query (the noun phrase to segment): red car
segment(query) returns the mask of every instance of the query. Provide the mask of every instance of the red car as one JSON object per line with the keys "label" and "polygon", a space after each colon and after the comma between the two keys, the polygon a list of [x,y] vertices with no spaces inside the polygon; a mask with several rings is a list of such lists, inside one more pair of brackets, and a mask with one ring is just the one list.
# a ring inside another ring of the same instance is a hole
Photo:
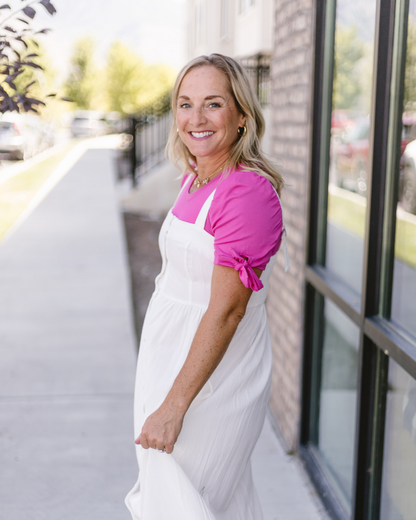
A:
{"label": "red car", "polygon": [[[356,120],[354,126],[349,130],[344,131],[340,136],[333,135],[331,142],[331,164],[332,182],[339,186],[366,196],[367,186],[368,158],[369,152],[369,141],[370,121],[369,117],[362,118]],[[414,115],[403,114],[403,127],[401,143],[401,156],[409,142],[416,138],[416,119]]]}

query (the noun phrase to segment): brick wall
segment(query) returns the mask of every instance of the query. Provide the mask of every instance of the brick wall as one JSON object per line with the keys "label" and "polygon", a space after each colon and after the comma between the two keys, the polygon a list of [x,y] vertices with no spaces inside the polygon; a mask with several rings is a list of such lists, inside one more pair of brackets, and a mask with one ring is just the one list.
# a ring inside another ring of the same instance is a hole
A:
{"label": "brick wall", "polygon": [[271,144],[273,156],[278,159],[287,186],[282,195],[285,223],[288,229],[287,241],[291,265],[291,269],[285,274],[283,254],[279,254],[277,264],[272,274],[267,305],[274,356],[271,409],[289,449],[296,449],[300,416],[300,405],[303,335],[304,303],[304,270],[306,254],[310,150],[310,130],[313,70],[314,0],[275,0],[275,20],[274,49],[272,65],[272,121]]}

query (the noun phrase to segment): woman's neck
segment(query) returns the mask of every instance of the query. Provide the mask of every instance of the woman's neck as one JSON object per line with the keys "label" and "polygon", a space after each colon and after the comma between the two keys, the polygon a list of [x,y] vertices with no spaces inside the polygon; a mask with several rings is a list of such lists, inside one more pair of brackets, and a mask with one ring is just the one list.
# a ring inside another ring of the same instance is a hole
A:
{"label": "woman's neck", "polygon": [[197,165],[198,169],[198,179],[203,180],[207,178],[211,175],[217,170],[224,166],[227,161],[228,157],[228,153],[217,157],[210,157],[196,158]]}

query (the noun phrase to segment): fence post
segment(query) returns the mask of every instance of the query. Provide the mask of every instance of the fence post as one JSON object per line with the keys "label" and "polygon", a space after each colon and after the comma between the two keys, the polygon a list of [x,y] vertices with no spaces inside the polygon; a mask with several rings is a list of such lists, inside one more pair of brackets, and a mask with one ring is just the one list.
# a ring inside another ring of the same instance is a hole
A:
{"label": "fence post", "polygon": [[133,181],[133,186],[137,185],[136,173],[137,163],[137,156],[136,147],[137,141],[136,137],[137,129],[137,119],[131,116],[130,120],[132,140],[132,144],[130,152],[130,159],[131,173]]}

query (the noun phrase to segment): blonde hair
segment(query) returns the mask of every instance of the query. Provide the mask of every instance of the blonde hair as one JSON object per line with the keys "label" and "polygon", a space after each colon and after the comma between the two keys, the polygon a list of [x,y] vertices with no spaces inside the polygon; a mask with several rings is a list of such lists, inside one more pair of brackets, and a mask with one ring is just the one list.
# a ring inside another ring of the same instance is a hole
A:
{"label": "blonde hair", "polygon": [[265,123],[259,103],[244,69],[233,58],[215,53],[208,56],[201,56],[192,60],[182,69],[177,78],[172,93],[172,102],[173,122],[166,149],[168,158],[180,168],[184,168],[184,174],[191,171],[196,173],[196,159],[190,152],[179,136],[176,129],[177,101],[180,87],[184,78],[191,70],[201,67],[208,66],[216,68],[224,73],[228,81],[230,92],[233,96],[238,111],[245,116],[247,132],[245,136],[237,138],[231,147],[228,161],[226,165],[227,169],[235,168],[240,170],[253,171],[269,180],[280,195],[284,182],[275,165],[268,160],[261,150],[261,142],[265,129]]}

